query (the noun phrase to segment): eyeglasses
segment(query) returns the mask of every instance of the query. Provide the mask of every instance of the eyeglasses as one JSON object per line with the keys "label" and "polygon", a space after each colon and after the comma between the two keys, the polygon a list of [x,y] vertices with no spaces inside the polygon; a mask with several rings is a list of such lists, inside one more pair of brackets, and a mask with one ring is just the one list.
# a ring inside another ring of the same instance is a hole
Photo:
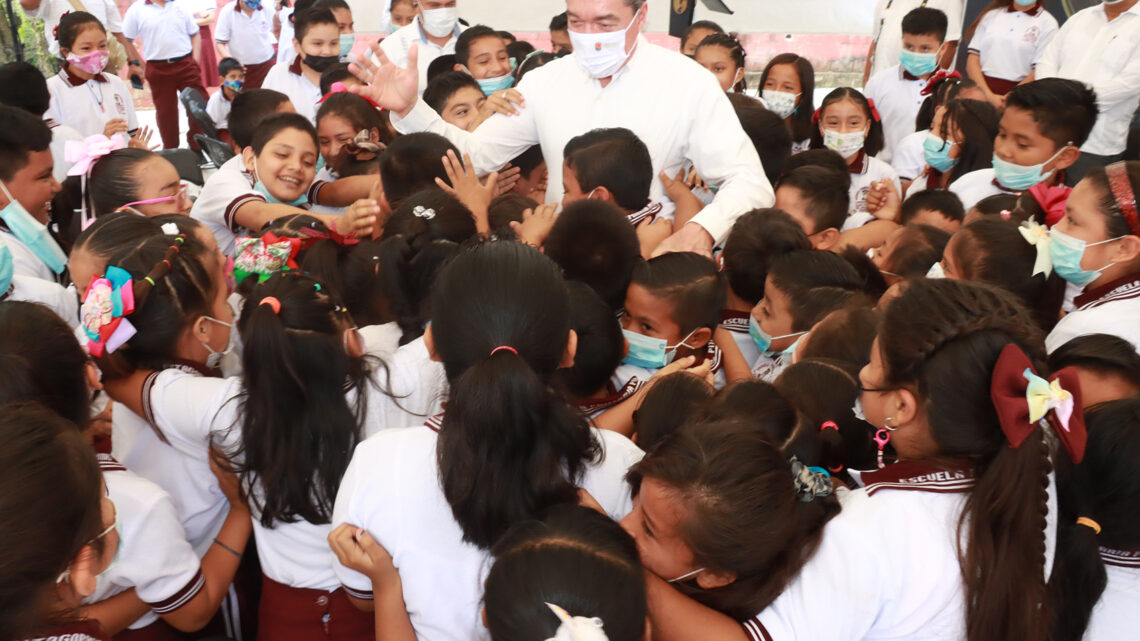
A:
{"label": "eyeglasses", "polygon": [[144,205],[157,204],[166,202],[183,201],[188,198],[188,187],[182,184],[174,195],[170,196],[137,201],[125,204],[121,207],[129,207],[139,205]]}

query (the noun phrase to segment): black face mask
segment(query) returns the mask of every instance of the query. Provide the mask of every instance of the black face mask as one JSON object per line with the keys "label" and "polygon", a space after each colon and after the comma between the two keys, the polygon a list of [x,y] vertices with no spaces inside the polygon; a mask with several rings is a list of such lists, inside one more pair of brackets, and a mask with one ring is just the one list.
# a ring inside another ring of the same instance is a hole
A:
{"label": "black face mask", "polygon": [[303,58],[303,63],[307,66],[318,72],[322,73],[330,67],[338,63],[340,59],[339,55],[327,56],[314,56],[306,54]]}

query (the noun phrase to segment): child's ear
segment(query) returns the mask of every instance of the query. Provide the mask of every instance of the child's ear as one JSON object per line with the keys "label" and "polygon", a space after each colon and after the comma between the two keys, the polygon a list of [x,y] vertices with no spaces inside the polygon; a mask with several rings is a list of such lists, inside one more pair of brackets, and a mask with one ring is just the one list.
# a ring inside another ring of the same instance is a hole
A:
{"label": "child's ear", "polygon": [[255,173],[255,154],[252,147],[246,147],[240,151],[242,159],[247,172],[251,174]]}
{"label": "child's ear", "polygon": [[1140,255],[1140,237],[1133,235],[1123,236],[1118,246],[1116,254],[1113,258],[1114,262],[1123,263],[1128,263],[1136,260]]}
{"label": "child's ear", "polygon": [[838,230],[832,227],[816,233],[809,237],[815,250],[829,250],[837,245],[840,235]]}
{"label": "child's ear", "polygon": [[1072,145],[1068,145],[1061,151],[1053,161],[1054,171],[1061,171],[1066,169],[1075,164],[1080,157],[1080,151],[1078,147]]}
{"label": "child's ear", "polygon": [[[707,345],[712,338],[712,329],[705,327],[696,330],[686,342],[686,347],[696,350],[698,350]],[[696,346],[691,344],[696,342]]]}
{"label": "child's ear", "polygon": [[612,192],[607,187],[599,186],[594,191],[595,197],[591,199],[617,204]]}
{"label": "child's ear", "polygon": [[737,574],[730,572],[716,572],[707,570],[696,575],[695,580],[699,587],[704,590],[708,590],[723,587],[733,583],[737,578]]}
{"label": "child's ear", "polygon": [[558,368],[571,368],[574,364],[578,343],[578,337],[576,331],[570,329],[568,336],[566,345],[562,359]]}

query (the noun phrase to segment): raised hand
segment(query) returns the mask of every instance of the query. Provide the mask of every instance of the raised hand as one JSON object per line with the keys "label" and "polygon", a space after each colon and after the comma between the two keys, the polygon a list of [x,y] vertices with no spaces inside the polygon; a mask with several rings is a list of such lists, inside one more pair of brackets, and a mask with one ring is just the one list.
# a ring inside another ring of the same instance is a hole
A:
{"label": "raised hand", "polygon": [[349,70],[366,85],[349,87],[351,92],[369,99],[401,117],[406,116],[419,99],[418,45],[414,44],[410,47],[408,54],[408,66],[404,69],[391,61],[381,48],[378,41],[370,45],[376,60],[372,61],[363,56],[349,66]]}
{"label": "raised hand", "polygon": [[557,204],[544,204],[533,210],[528,209],[523,212],[523,222],[513,221],[510,224],[520,241],[536,247],[541,247],[547,238],[556,219]]}
{"label": "raised hand", "polygon": [[446,192],[454,196],[472,211],[479,234],[489,232],[488,214],[489,206],[496,195],[496,187],[499,177],[498,172],[493,172],[482,181],[477,176],[469,155],[464,154],[462,163],[452,149],[441,159],[449,181],[436,178],[437,185]]}

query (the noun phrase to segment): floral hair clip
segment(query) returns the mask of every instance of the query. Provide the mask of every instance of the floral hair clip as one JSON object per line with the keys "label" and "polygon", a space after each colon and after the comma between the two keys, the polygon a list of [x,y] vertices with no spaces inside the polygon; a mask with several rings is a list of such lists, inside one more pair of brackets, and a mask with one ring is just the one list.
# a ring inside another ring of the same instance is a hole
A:
{"label": "floral hair clip", "polygon": [[85,295],[81,310],[82,327],[88,339],[88,351],[92,356],[99,357],[107,353],[112,353],[137,333],[136,329],[125,317],[134,312],[135,304],[133,281],[129,273],[118,267],[110,266],[103,277],[93,277]]}
{"label": "floral hair clip", "polygon": [[422,218],[426,220],[432,220],[437,215],[434,209],[423,207],[425,206],[416,206],[413,210],[413,214],[417,217]]}
{"label": "floral hair clip", "polygon": [[1049,381],[1034,373],[1030,360],[1018,346],[1012,343],[1004,347],[992,372],[991,395],[1002,428],[1012,448],[1019,448],[1037,425],[1050,425],[1073,461],[1078,464],[1083,458],[1088,437],[1082,410],[1079,381],[1075,369],[1069,366],[1053,374]]}
{"label": "floral hair clip", "polygon": [[245,237],[235,240],[235,253],[234,270],[235,280],[239,283],[251,275],[256,275],[261,284],[276,272],[300,269],[295,258],[301,247],[302,242],[300,238],[279,237],[269,231],[260,238]]}
{"label": "floral hair clip", "polygon": [[1026,220],[1019,228],[1020,233],[1027,242],[1036,248],[1036,257],[1031,277],[1043,273],[1047,278],[1052,272],[1053,268],[1050,250],[1051,238],[1047,227],[1031,220]]}

